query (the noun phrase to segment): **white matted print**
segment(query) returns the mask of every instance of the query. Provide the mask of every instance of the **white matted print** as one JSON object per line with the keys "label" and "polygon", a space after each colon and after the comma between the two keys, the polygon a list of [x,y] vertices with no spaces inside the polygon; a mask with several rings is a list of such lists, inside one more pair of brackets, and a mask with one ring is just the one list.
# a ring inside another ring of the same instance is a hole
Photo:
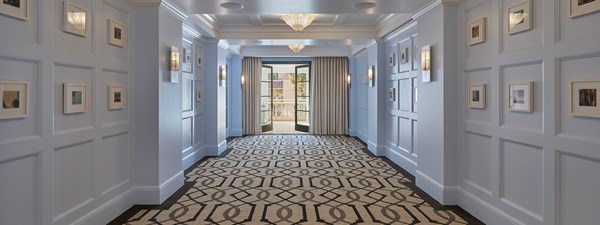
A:
{"label": "white matted print", "polygon": [[196,58],[195,63],[196,67],[202,67],[203,63],[202,55],[200,53],[196,53]]}
{"label": "white matted print", "polygon": [[396,101],[396,89],[394,88],[389,88],[388,93],[388,100],[392,102],[395,101]]}
{"label": "white matted print", "polygon": [[126,98],[125,93],[125,86],[109,85],[108,90],[108,109],[111,110],[124,109],[125,107],[125,102]]}
{"label": "white matted print", "polygon": [[125,45],[126,32],[125,25],[121,22],[111,19],[109,19],[108,22],[109,26],[108,35],[108,43],[119,47],[124,47]]}
{"label": "white matted print", "polygon": [[408,63],[409,59],[408,61],[408,48],[401,48],[400,51],[400,64],[404,64]]}
{"label": "white matted print", "polygon": [[87,84],[65,83],[63,85],[64,94],[63,95],[63,111],[65,114],[76,113],[82,113],[87,111],[88,107],[88,102],[87,98],[88,92],[88,88]]}
{"label": "white matted print", "polygon": [[485,42],[486,40],[486,17],[482,17],[469,23],[467,32],[468,42],[469,45],[473,45]]}
{"label": "white matted print", "polygon": [[514,34],[532,29],[532,9],[531,11],[532,5],[531,0],[527,0],[519,4],[513,6],[508,9],[508,34]]}
{"label": "white matted print", "polygon": [[196,88],[195,91],[196,89],[195,94],[195,98],[196,102],[198,102],[202,101],[202,92],[201,88]]}
{"label": "white matted print", "polygon": [[467,100],[469,108],[484,109],[486,108],[486,84],[469,84],[468,87],[468,100]]}
{"label": "white matted print", "polygon": [[87,21],[88,17],[87,14],[87,10],[71,2],[65,1],[63,4],[63,31],[69,33],[83,37],[87,36]]}
{"label": "white matted print", "polygon": [[527,82],[523,83],[508,83],[508,110],[512,111],[533,112],[533,82]]}
{"label": "white matted print", "polygon": [[395,53],[390,53],[388,56],[388,61],[389,67],[393,67],[396,66],[396,53],[394,52]]}
{"label": "white matted print", "polygon": [[188,48],[183,48],[182,67],[181,67],[183,72],[184,72],[193,73],[192,50]]}
{"label": "white matted print", "polygon": [[2,14],[16,18],[24,20],[28,20],[29,18],[28,4],[28,0],[1,0],[3,1],[0,5],[0,14]]}
{"label": "white matted print", "polygon": [[592,117],[600,118],[600,107],[598,104],[598,99],[600,91],[600,79],[593,80],[570,81],[570,114],[575,116]]}
{"label": "white matted print", "polygon": [[0,119],[21,118],[27,116],[28,110],[28,83],[23,81],[10,81],[0,80],[0,99],[2,99],[2,106],[0,109]]}
{"label": "white matted print", "polygon": [[568,0],[569,2],[569,8],[568,6],[569,13],[569,17],[573,18],[579,16],[594,12],[600,10],[600,0]]}

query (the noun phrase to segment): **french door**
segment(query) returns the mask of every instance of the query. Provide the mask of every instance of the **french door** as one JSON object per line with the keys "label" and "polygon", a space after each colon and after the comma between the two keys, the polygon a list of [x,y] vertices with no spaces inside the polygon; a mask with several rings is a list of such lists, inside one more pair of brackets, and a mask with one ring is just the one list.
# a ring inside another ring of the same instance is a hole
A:
{"label": "french door", "polygon": [[273,66],[263,65],[261,75],[261,117],[261,126],[262,132],[267,132],[273,130],[273,112],[272,114],[273,107],[272,99],[273,70]]}
{"label": "french door", "polygon": [[309,132],[310,104],[310,65],[300,65],[295,67],[295,125],[295,130],[303,132]]}

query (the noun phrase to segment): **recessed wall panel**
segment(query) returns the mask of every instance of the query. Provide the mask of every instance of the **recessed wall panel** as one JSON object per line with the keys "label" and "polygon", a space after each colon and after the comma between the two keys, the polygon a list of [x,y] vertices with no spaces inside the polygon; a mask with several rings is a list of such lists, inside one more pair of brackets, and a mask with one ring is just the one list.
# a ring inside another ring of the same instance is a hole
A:
{"label": "recessed wall panel", "polygon": [[130,157],[129,144],[129,133],[123,133],[103,138],[96,159],[96,179],[97,186],[102,193],[104,194],[129,179],[129,161]]}
{"label": "recessed wall panel", "polygon": [[0,191],[0,223],[5,224],[39,224],[37,220],[38,213],[40,209],[39,195],[37,191],[41,184],[39,182],[39,161],[37,155],[33,155],[1,162],[0,163]]}
{"label": "recessed wall panel", "polygon": [[398,117],[398,147],[407,152],[407,153],[411,153],[412,151],[412,122],[410,118]]}
{"label": "recessed wall panel", "polygon": [[200,115],[194,117],[194,137],[193,139],[194,145],[200,144],[203,140],[202,137],[204,136],[203,131],[203,117]]}
{"label": "recessed wall panel", "polygon": [[[412,70],[412,57],[410,56],[412,47],[411,44],[411,39],[410,37],[403,40],[398,43],[398,53],[397,62],[399,65],[399,73],[403,73],[408,72]],[[404,51],[406,59],[404,63],[402,61],[402,54]]]}
{"label": "recessed wall panel", "polygon": [[526,211],[536,217],[541,218],[543,207],[543,192],[544,194],[543,179],[544,175],[543,170],[543,153],[542,148],[508,141],[504,140],[501,145],[501,194],[502,200],[508,203],[512,206]]}
{"label": "recessed wall panel", "polygon": [[[559,3],[558,8],[559,6],[559,18],[560,24],[559,29],[560,41],[575,41],[576,39],[596,37],[600,36],[600,29],[597,29],[598,25],[598,21],[600,21],[600,13],[597,12],[591,13],[573,18],[569,18],[569,14],[568,12],[569,8],[568,5],[570,1],[558,1]],[[597,4],[595,1],[590,4]]]}
{"label": "recessed wall panel", "polygon": [[[491,1],[486,1],[485,3],[476,6],[465,11],[463,17],[465,20],[464,30],[459,32],[463,32],[463,34],[459,36],[464,37],[463,43],[465,43],[465,56],[466,60],[478,59],[491,56],[492,51],[493,41],[497,39],[492,36],[496,34],[493,29],[495,24],[497,23],[496,19],[491,17],[490,15],[495,15],[492,11],[492,6]],[[479,44],[471,45],[467,45],[468,24],[483,17],[486,17],[485,21],[486,31],[486,38],[485,42]]]}
{"label": "recessed wall panel", "polygon": [[[486,109],[478,109],[468,108],[466,109],[465,118],[467,120],[474,121],[491,124],[491,112],[492,108],[491,101],[494,95],[491,91],[492,86],[491,81],[491,68],[484,69],[465,72],[465,83],[464,96],[468,96],[468,88],[467,88],[469,84],[486,84]],[[467,100],[465,98],[465,103]],[[466,108],[466,106],[461,106]]]}
{"label": "recessed wall panel", "polygon": [[[92,69],[90,68],[79,67],[70,65],[56,65],[54,69],[54,105],[54,133],[59,133],[72,131],[92,127],[92,115],[93,107],[92,100],[94,99],[94,95],[92,81]],[[88,105],[87,112],[66,114],[63,113],[63,83],[80,83],[88,85]]]}
{"label": "recessed wall panel", "polygon": [[0,18],[0,27],[2,27],[3,32],[0,32],[0,39],[3,43],[12,42],[19,42],[29,44],[38,43],[38,31],[42,31],[40,25],[38,22],[38,14],[34,12],[38,9],[38,1],[33,1],[28,1],[29,7],[29,19],[25,21],[11,17],[3,15]]}
{"label": "recessed wall panel", "polygon": [[465,135],[465,154],[465,179],[475,185],[483,191],[489,194],[491,193],[492,172],[492,152],[491,137],[479,134],[466,132]]}
{"label": "recessed wall panel", "polygon": [[193,124],[192,126],[193,121],[192,117],[188,117],[190,118],[186,118],[182,119],[182,149],[184,149],[184,150],[190,147],[192,147],[193,134],[192,130]]}
{"label": "recessed wall panel", "polygon": [[556,224],[594,224],[598,223],[598,202],[600,202],[600,196],[598,192],[600,185],[600,160],[564,154],[559,155],[559,171],[557,175],[558,179],[558,198],[557,211],[559,219]]}
{"label": "recessed wall panel", "polygon": [[397,120],[398,120],[396,116],[394,115],[387,115],[386,126],[387,131],[386,134],[387,138],[386,139],[390,145],[394,147],[398,145],[398,128],[397,124],[398,124]]}
{"label": "recessed wall panel", "polygon": [[399,101],[399,110],[409,112],[411,111],[412,101],[412,81],[409,77],[404,79],[399,79],[398,82],[398,87],[399,97],[398,95]]}
{"label": "recessed wall panel", "polygon": [[[522,50],[534,47],[540,46],[544,43],[542,38],[543,32],[544,20],[542,20],[542,12],[544,1],[540,0],[531,0],[532,5],[531,9],[532,13],[527,16],[532,17],[531,25],[532,29],[518,33],[513,34],[509,34],[509,19],[508,12],[509,8],[522,4],[523,0],[503,0],[502,3],[502,47],[504,52],[508,52]],[[551,2],[546,1],[546,4],[553,4]]]}
{"label": "recessed wall panel", "polygon": [[54,192],[53,197],[54,201],[53,208],[53,212],[54,218],[61,217],[64,213],[77,207],[91,200],[92,196],[92,142],[82,143],[55,149],[53,166],[54,164],[53,176],[54,174],[53,188]]}
{"label": "recessed wall panel", "polygon": [[70,54],[76,53],[90,55],[92,54],[93,47],[94,27],[94,23],[89,19],[95,18],[95,14],[93,10],[93,0],[81,0],[83,1],[71,2],[87,11],[86,18],[87,18],[86,25],[86,32],[85,36],[77,35],[63,31],[63,5],[64,1],[53,1],[56,15],[55,14],[53,27],[54,35],[54,45],[56,49],[64,51]]}
{"label": "recessed wall panel", "polygon": [[[105,126],[111,124],[125,122],[129,120],[129,110],[133,105],[131,101],[133,96],[131,90],[128,85],[128,74],[125,72],[120,72],[103,70],[100,79],[101,80],[99,88],[100,90],[100,95],[95,98],[99,100],[100,106],[103,110],[102,111],[102,124]],[[114,85],[121,86],[125,87],[125,109],[108,110],[108,85]]]}
{"label": "recessed wall panel", "polygon": [[[502,81],[503,83],[501,91],[502,96],[501,99],[502,115],[501,126],[517,127],[524,130],[529,130],[541,133],[543,130],[543,105],[545,97],[543,93],[544,84],[543,79],[543,65],[540,61],[532,64],[509,66],[502,68]],[[533,106],[533,112],[520,112],[510,111],[508,108],[509,100],[508,85],[511,84],[527,83],[528,82],[533,82],[532,92]]]}
{"label": "recessed wall panel", "polygon": [[[101,4],[102,10],[102,21],[96,21],[99,27],[101,26],[102,35],[100,35],[101,39],[101,53],[103,57],[111,60],[123,62],[127,62],[129,59],[129,52],[127,46],[134,44],[130,37],[133,32],[133,27],[130,26],[128,13],[127,13],[104,2]],[[114,45],[108,44],[108,20],[110,19],[115,20],[124,24],[125,26],[124,38],[125,42],[125,47],[119,47]]]}

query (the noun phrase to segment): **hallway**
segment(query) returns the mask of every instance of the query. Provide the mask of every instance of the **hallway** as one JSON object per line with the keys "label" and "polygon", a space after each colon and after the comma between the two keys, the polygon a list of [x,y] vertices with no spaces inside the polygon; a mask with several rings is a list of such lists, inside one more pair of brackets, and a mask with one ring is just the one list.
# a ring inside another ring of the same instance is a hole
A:
{"label": "hallway", "polygon": [[344,136],[278,135],[261,135],[233,139],[229,144],[229,153],[225,156],[203,160],[186,171],[186,185],[162,205],[154,207],[134,206],[110,224],[325,224],[482,224],[458,207],[443,207],[415,187],[413,178],[404,171],[391,165],[389,161],[370,155],[366,150],[364,144],[356,139]]}

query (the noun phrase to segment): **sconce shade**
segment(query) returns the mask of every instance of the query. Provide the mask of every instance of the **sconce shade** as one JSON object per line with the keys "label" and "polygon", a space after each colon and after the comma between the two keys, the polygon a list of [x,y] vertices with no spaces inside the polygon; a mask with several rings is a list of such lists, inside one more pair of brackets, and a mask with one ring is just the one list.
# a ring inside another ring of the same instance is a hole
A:
{"label": "sconce shade", "polygon": [[422,70],[427,71],[431,69],[431,54],[430,47],[429,45],[422,47],[421,60],[421,64]]}
{"label": "sconce shade", "polygon": [[170,61],[170,67],[171,71],[179,71],[180,63],[180,59],[179,50],[177,47],[173,46],[172,46],[171,50]]}

